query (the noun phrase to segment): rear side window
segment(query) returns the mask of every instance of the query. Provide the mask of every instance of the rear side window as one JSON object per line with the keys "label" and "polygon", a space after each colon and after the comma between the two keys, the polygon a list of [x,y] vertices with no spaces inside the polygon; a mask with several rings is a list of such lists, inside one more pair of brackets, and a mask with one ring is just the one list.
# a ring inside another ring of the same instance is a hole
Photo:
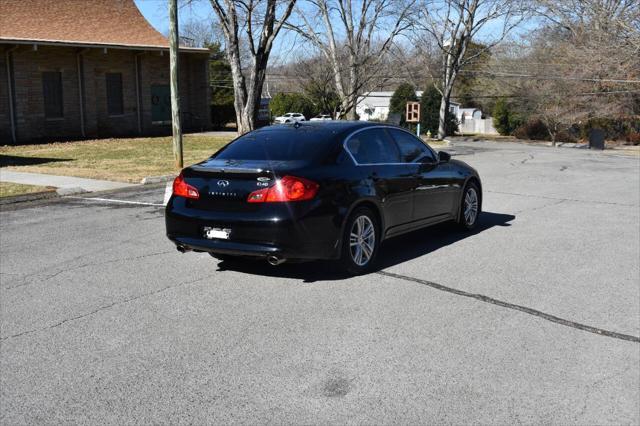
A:
{"label": "rear side window", "polygon": [[400,155],[396,146],[383,129],[370,129],[359,132],[352,136],[347,143],[347,148],[359,165],[360,164],[393,163],[398,163],[400,159]]}
{"label": "rear side window", "polygon": [[306,161],[310,162],[323,159],[333,151],[336,144],[335,139],[329,132],[320,131],[316,129],[290,128],[285,128],[251,132],[242,136],[213,156],[217,159],[230,160],[287,161]]}
{"label": "rear side window", "polygon": [[411,163],[421,161],[435,161],[434,155],[432,152],[423,142],[407,132],[395,129],[390,129],[389,131],[397,144],[400,151],[402,162]]}

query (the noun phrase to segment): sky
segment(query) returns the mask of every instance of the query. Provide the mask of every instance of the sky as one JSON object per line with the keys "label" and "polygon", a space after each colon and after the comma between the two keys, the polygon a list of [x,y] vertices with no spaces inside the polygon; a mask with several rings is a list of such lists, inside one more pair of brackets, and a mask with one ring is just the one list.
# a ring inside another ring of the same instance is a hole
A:
{"label": "sky", "polygon": [[[168,0],[135,0],[135,3],[143,15],[151,24],[155,28],[163,34],[168,32]],[[187,6],[183,5],[179,6],[179,21],[184,22],[194,19],[207,19],[213,12],[210,5],[205,2],[199,1]]]}
{"label": "sky", "polygon": [[[143,15],[151,24],[155,29],[164,34],[168,34],[168,0],[133,0]],[[196,0],[187,5],[184,0],[178,0],[178,17],[179,23],[183,23],[193,20],[205,20],[211,22],[214,20],[214,13],[208,0]],[[296,57],[297,48],[292,48],[292,46],[299,46],[299,36],[282,32],[275,41],[270,62],[272,64],[285,63],[290,61]]]}
{"label": "sky", "polygon": [[[155,28],[160,32],[166,35],[168,32],[168,0],[134,0],[143,15],[151,24]],[[282,32],[276,40],[272,53],[271,64],[284,63],[297,59],[298,53],[303,53],[305,48],[299,43],[300,37],[291,33]],[[186,0],[178,0],[179,10],[178,9],[179,22],[183,23],[193,20],[203,20],[211,22],[214,20],[214,13],[208,0],[195,0],[187,2]],[[488,24],[479,34],[481,38],[495,36],[494,33],[500,30],[502,26],[500,22]],[[535,22],[527,22],[518,29],[520,30],[512,32],[512,36],[521,35],[528,32],[535,26]]]}

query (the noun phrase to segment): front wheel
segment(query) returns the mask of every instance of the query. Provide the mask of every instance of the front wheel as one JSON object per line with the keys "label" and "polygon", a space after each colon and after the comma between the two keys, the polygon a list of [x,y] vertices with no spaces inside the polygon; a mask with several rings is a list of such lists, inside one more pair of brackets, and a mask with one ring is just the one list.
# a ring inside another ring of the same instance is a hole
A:
{"label": "front wheel", "polygon": [[377,253],[380,239],[378,234],[379,226],[375,215],[369,208],[363,207],[355,210],[350,217],[346,225],[343,237],[343,242],[341,256],[341,262],[344,269],[351,274],[358,275],[363,274],[370,271],[373,267]]}
{"label": "front wheel", "polygon": [[457,222],[463,229],[468,230],[475,228],[481,210],[480,197],[480,191],[477,185],[473,182],[469,182],[465,187],[461,203]]}

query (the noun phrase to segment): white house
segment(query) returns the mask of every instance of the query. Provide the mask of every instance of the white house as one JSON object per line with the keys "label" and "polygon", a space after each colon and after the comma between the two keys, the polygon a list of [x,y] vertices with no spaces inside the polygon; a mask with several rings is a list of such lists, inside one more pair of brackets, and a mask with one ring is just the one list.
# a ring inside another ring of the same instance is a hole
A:
{"label": "white house", "polygon": [[[459,129],[460,133],[492,134],[497,134],[496,130],[493,126],[491,117],[482,118],[483,114],[481,110],[474,108],[461,108],[461,104],[450,100],[449,107],[450,113],[455,116],[459,124]],[[379,91],[377,92],[371,92],[359,97],[357,102],[356,111],[361,121],[367,121],[374,120],[385,121],[388,117],[391,98],[394,92],[390,91]],[[423,91],[416,91],[416,95],[419,99],[422,95]]]}
{"label": "white house", "polygon": [[474,108],[458,108],[455,114],[456,118],[459,123],[463,122],[468,119],[482,119],[482,111],[478,109]]}
{"label": "white house", "polygon": [[[393,95],[394,91],[379,91],[375,92],[369,92],[363,96],[359,96],[357,102],[356,111],[361,121],[365,121],[376,120],[385,121],[389,113],[390,100]],[[419,99],[422,95],[423,91],[416,91],[416,95]]]}

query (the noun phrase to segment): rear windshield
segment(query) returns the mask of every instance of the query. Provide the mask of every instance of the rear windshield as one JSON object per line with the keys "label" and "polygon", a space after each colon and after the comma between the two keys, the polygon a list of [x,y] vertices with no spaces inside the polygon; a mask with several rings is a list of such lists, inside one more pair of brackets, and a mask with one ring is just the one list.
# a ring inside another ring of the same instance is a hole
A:
{"label": "rear windshield", "polygon": [[313,162],[326,157],[335,145],[333,135],[329,132],[316,129],[291,128],[287,126],[286,128],[252,132],[240,137],[215,155],[213,158],[227,160],[255,160],[278,161],[304,161]]}

